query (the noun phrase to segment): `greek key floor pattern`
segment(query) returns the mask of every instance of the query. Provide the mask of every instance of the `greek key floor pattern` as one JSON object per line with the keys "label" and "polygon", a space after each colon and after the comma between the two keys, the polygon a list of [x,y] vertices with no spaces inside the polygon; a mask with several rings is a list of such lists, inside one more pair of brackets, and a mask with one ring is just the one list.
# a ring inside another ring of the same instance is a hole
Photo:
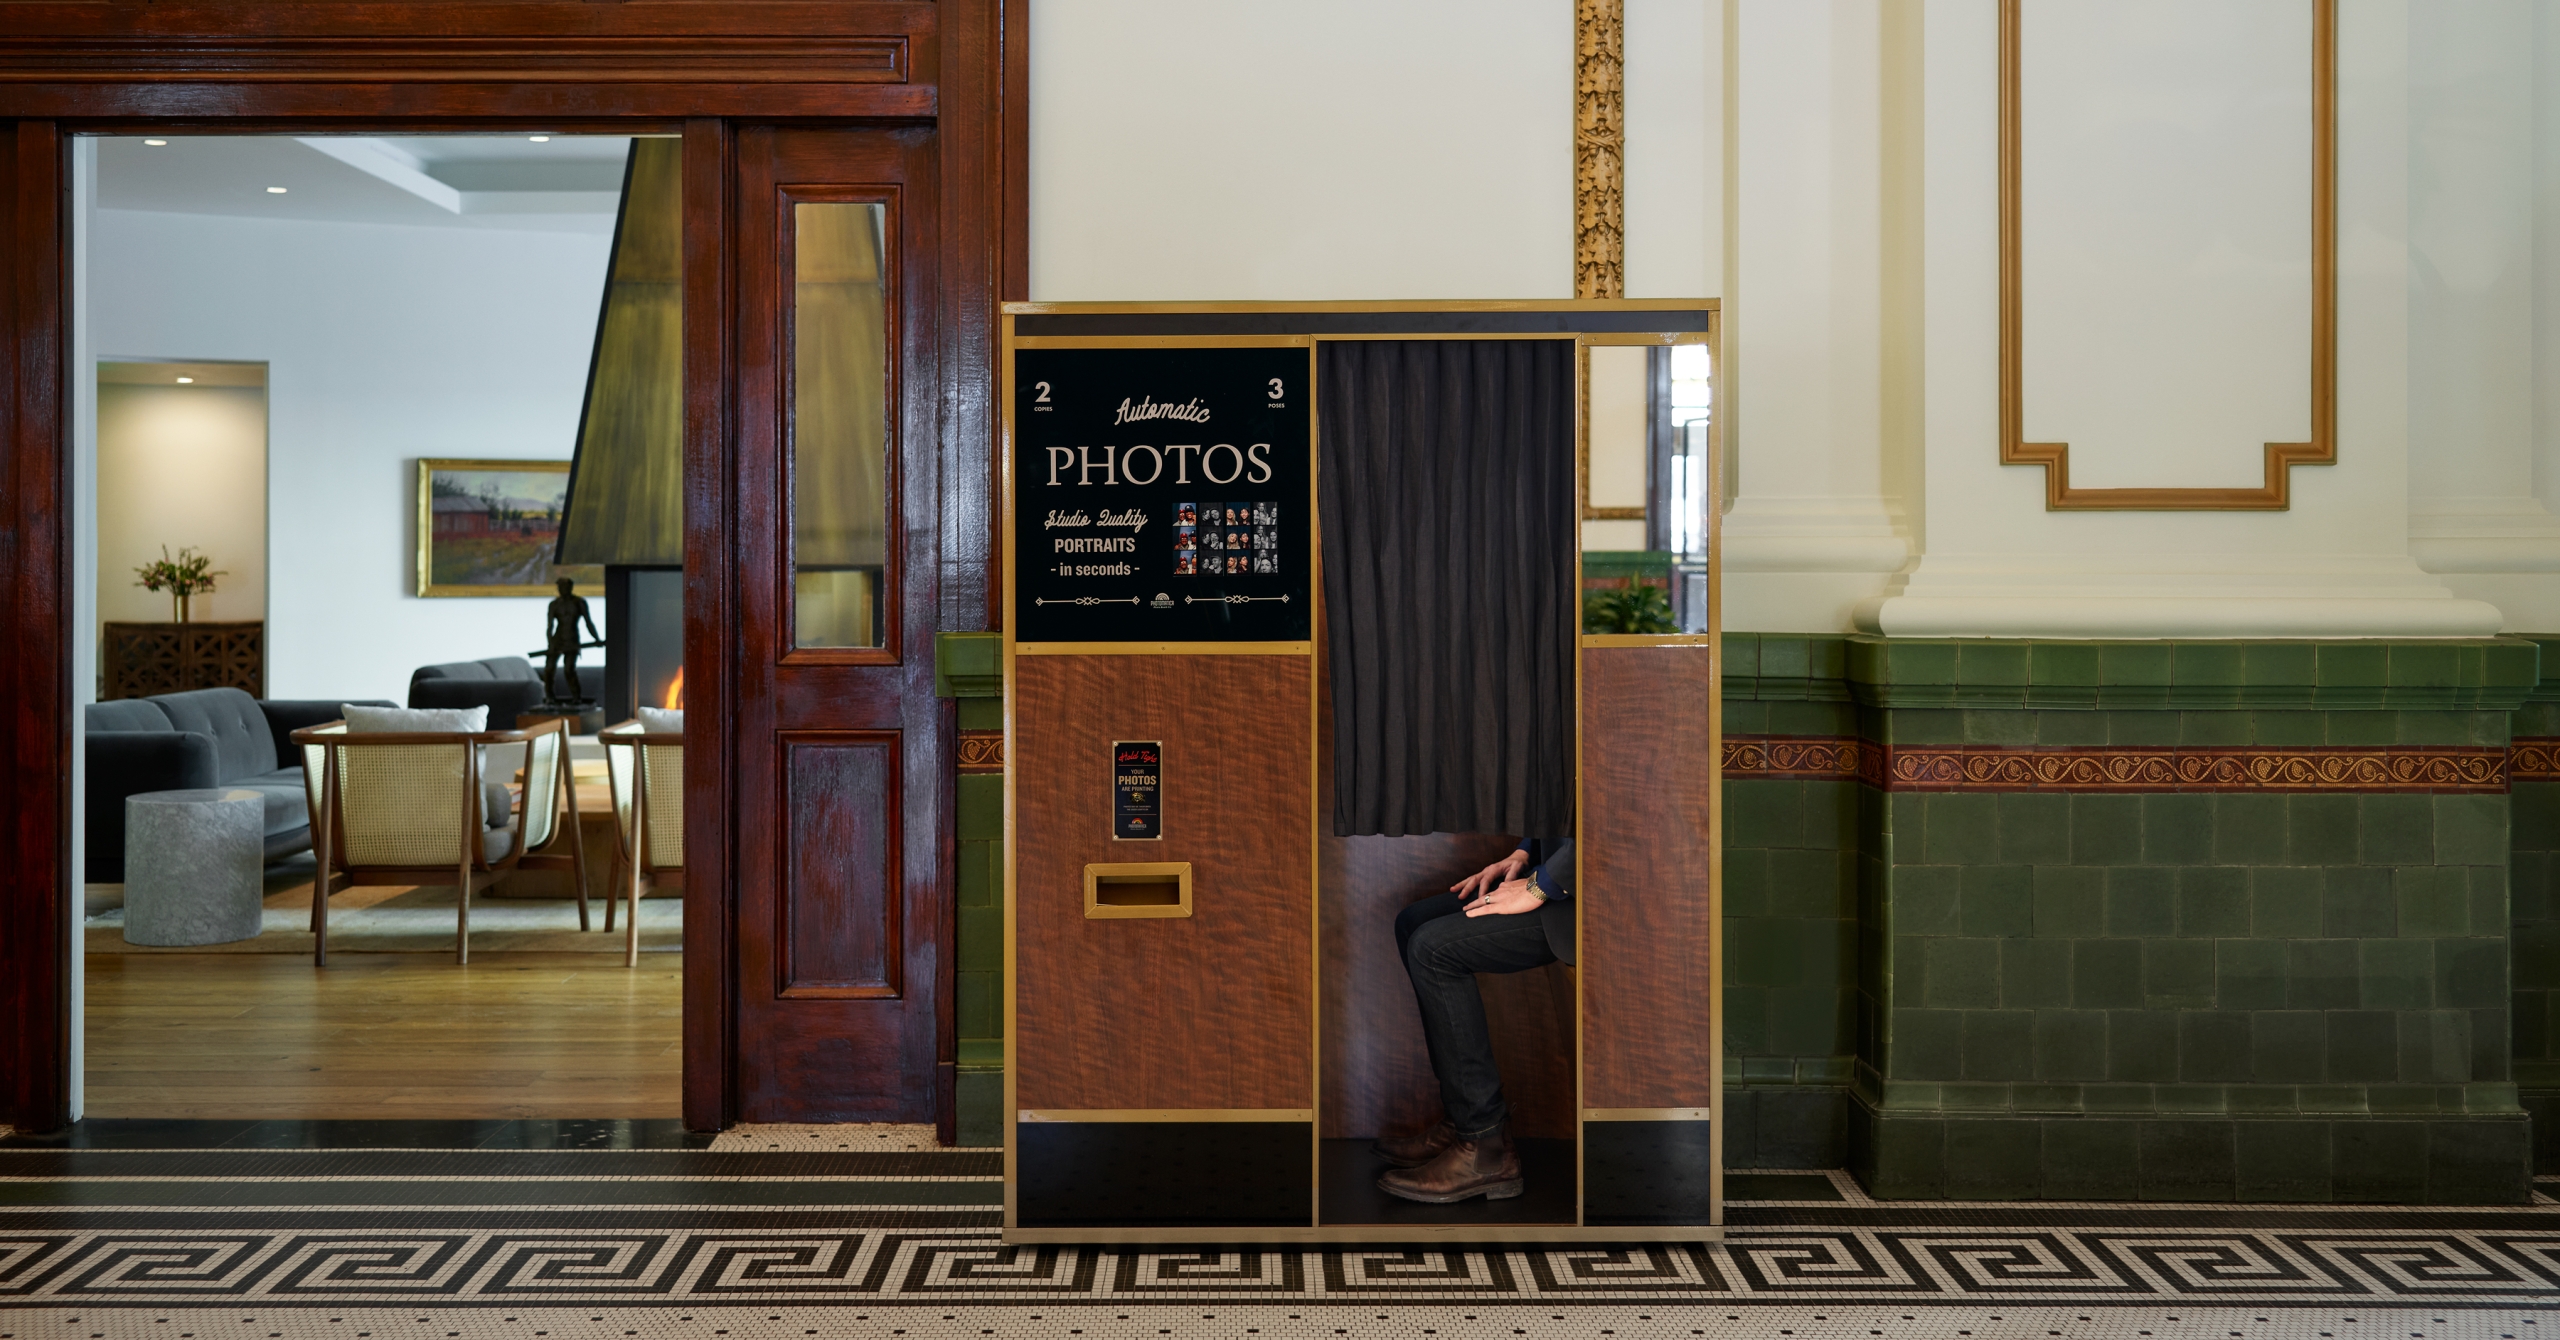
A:
{"label": "greek key floor pattern", "polygon": [[2372,1340],[2560,1336],[2560,1205],[2471,1209],[2243,1206],[1882,1204],[1832,1174],[1763,1175],[1734,1182],[1762,1198],[1733,1202],[1724,1241],[1653,1245],[1147,1248],[1004,1245],[996,1240],[994,1162],[983,1152],[750,1153],[549,1142],[540,1148],[362,1150],[340,1141],[328,1148],[61,1148],[0,1141],[0,1340],[409,1340],[837,1336],[1346,1337],[1779,1336],[1980,1340],[2107,1336]]}
{"label": "greek key floor pattern", "polygon": [[2237,1302],[2253,1306],[2354,1300],[2378,1308],[2496,1300],[2547,1308],[2560,1303],[2560,1227],[2536,1230],[1735,1229],[1724,1243],[1610,1247],[1153,1250],[1002,1246],[989,1232],[633,1229],[604,1227],[307,1231],[282,1226],[0,1233],[0,1305],[142,1306],[237,1301],[272,1306],[430,1302],[481,1306],[758,1303],[1357,1302],[1695,1303],[1720,1300],[1915,1303],[1972,1299]]}

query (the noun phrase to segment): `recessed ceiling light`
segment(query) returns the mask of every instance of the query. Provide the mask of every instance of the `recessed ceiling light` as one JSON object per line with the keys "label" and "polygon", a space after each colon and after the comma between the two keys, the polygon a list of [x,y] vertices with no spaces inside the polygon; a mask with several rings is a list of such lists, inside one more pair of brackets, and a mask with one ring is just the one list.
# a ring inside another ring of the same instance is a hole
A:
{"label": "recessed ceiling light", "polygon": [[265,189],[267,193],[274,194],[283,194],[287,193],[288,188],[277,186],[270,186]]}
{"label": "recessed ceiling light", "polygon": [[169,142],[164,139],[158,139],[146,139],[142,142],[149,146],[165,147]]}
{"label": "recessed ceiling light", "polygon": [[547,135],[531,135],[528,140],[535,143],[547,143],[552,138]]}
{"label": "recessed ceiling light", "polygon": [[193,383],[194,379],[188,376],[179,376],[174,379],[179,384],[189,384]]}

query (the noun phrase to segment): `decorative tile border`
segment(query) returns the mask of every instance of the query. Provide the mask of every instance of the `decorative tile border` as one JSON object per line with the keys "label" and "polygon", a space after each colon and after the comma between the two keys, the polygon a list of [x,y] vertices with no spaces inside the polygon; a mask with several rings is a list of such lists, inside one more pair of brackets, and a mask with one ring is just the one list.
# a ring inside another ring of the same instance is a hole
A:
{"label": "decorative tile border", "polygon": [[2263,1307],[2326,1301],[2370,1308],[2498,1304],[2545,1309],[2560,1303],[2560,1234],[2528,1212],[2499,1227],[2377,1223],[2350,1228],[2163,1224],[2066,1227],[2046,1212],[2035,1226],[1735,1227],[1724,1242],[1471,1248],[1434,1244],[1337,1249],[1003,1246],[989,1233],[559,1229],[0,1231],[0,1308],[116,1308],[218,1303],[238,1307],[668,1305],[821,1303],[1030,1305],[1175,1303],[1539,1304],[1996,1301],[2015,1306],[2227,1302]]}
{"label": "decorative tile border", "polygon": [[2560,782],[2560,738],[2546,737],[2520,737],[2513,740],[2509,758],[2509,778],[2511,782]]}
{"label": "decorative tile border", "polygon": [[1004,732],[1000,731],[981,731],[964,730],[959,733],[958,770],[962,773],[1001,773],[1005,766]]}
{"label": "decorative tile border", "polygon": [[[2194,792],[2409,792],[2504,793],[2510,782],[2510,751],[2487,747],[2124,747],[1886,746],[1853,737],[1728,736],[1724,743],[1724,775],[1735,780],[1857,780],[1884,790],[1939,791]],[[2560,780],[2560,740],[2540,741],[2536,779]]]}

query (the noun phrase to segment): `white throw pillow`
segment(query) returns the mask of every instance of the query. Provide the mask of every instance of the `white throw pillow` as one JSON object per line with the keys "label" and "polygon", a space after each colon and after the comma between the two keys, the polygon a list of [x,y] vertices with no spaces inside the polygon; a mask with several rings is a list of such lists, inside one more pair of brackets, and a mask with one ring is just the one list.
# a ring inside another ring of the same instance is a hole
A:
{"label": "white throw pillow", "polygon": [[646,734],[681,734],[684,729],[684,709],[666,709],[642,706],[635,710]]}
{"label": "white throw pillow", "polygon": [[350,733],[434,733],[457,732],[479,733],[487,730],[487,706],[440,709],[416,709],[343,704],[342,710]]}

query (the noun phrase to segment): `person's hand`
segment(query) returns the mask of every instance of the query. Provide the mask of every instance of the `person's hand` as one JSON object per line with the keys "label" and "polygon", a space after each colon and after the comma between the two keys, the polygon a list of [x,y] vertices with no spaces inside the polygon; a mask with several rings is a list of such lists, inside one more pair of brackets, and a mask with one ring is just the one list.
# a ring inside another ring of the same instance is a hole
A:
{"label": "person's hand", "polygon": [[1520,878],[1528,862],[1528,855],[1525,851],[1515,850],[1504,858],[1488,865],[1482,870],[1452,885],[1451,891],[1460,894],[1463,903],[1473,903],[1491,893],[1497,885]]}
{"label": "person's hand", "polygon": [[1465,909],[1465,915],[1472,917],[1491,915],[1509,915],[1535,911],[1546,900],[1531,879],[1524,877],[1503,881],[1491,892],[1475,901]]}

